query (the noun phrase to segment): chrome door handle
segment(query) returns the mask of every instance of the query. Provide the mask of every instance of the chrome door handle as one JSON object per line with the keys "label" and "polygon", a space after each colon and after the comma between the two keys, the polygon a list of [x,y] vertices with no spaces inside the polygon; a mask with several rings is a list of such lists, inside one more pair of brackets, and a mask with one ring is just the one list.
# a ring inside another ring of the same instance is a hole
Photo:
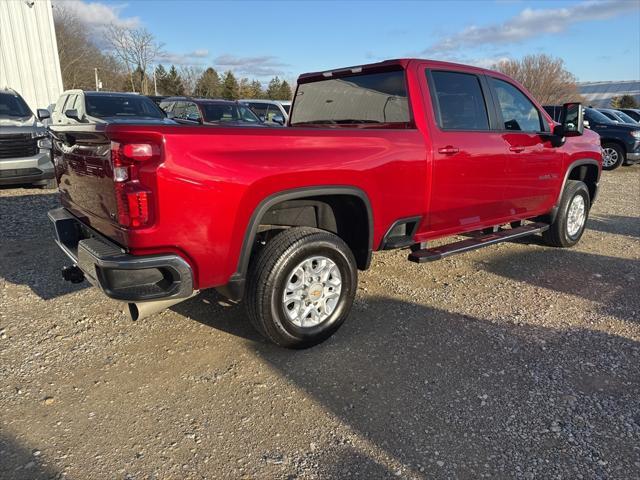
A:
{"label": "chrome door handle", "polygon": [[459,152],[459,148],[451,146],[447,146],[438,149],[438,153],[443,154],[450,155],[455,154]]}

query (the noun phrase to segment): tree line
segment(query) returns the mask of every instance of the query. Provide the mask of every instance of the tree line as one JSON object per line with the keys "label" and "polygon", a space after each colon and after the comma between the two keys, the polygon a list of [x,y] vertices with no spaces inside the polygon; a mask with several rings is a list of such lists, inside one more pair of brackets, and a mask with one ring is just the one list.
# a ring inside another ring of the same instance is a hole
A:
{"label": "tree line", "polygon": [[292,90],[287,80],[282,80],[277,76],[271,79],[265,89],[259,80],[251,80],[245,77],[238,79],[231,70],[221,74],[211,67],[204,69],[192,68],[187,70],[186,74],[181,74],[173,64],[168,70],[161,64],[154,69],[154,77],[155,87],[159,95],[191,95],[209,98],[220,98],[233,100],[243,98],[265,98],[277,100],[290,100],[292,96]]}
{"label": "tree line", "polygon": [[184,66],[164,66],[162,45],[143,27],[135,28],[118,25],[109,25],[101,35],[95,36],[96,32],[83,23],[62,1],[54,4],[54,19],[60,64],[64,88],[92,90],[96,88],[96,69],[103,90],[118,91],[131,91],[149,95],[157,93],[161,95],[189,95],[216,98],[234,99],[245,98],[262,98],[289,100],[293,97],[290,83],[277,76],[271,79],[265,87],[259,80],[245,77],[238,78],[232,71],[218,72],[212,67]]}

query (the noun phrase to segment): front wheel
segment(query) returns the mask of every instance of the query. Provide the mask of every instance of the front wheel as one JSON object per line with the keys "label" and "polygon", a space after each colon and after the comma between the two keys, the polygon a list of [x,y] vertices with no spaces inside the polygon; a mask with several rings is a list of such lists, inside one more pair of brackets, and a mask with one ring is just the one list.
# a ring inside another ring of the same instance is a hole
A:
{"label": "front wheel", "polygon": [[619,146],[613,143],[608,143],[603,145],[603,170],[613,170],[617,168],[622,165],[625,160],[625,155],[623,149]]}
{"label": "front wheel", "polygon": [[328,232],[309,227],[294,227],[277,234],[252,260],[248,277],[246,301],[249,319],[258,332],[274,343],[289,348],[306,348],[322,342],[334,333],[347,318],[354,299],[357,287],[357,271],[355,259],[350,249],[341,238]]}
{"label": "front wheel", "polygon": [[587,187],[583,182],[574,180],[568,180],[565,186],[555,219],[548,230],[543,233],[543,240],[549,245],[559,247],[570,247],[578,243],[584,231],[588,217],[590,206],[590,195]]}

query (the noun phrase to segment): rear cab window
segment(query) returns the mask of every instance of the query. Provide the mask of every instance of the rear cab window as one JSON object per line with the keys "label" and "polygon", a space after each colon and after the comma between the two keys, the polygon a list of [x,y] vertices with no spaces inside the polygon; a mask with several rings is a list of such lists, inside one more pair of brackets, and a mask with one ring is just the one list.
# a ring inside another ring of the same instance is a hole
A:
{"label": "rear cab window", "polygon": [[291,114],[290,126],[350,127],[363,128],[414,128],[408,98],[405,72],[402,68],[390,71],[363,73],[319,80],[299,84]]}

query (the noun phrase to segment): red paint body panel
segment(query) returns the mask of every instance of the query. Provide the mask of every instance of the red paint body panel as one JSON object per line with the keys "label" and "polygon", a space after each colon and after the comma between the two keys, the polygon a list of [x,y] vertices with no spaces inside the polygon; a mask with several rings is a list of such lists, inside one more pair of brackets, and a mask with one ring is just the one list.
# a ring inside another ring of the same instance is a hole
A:
{"label": "red paint body panel", "polygon": [[[75,154],[55,149],[56,165],[63,205],[135,255],[171,252],[180,254],[193,267],[197,289],[225,285],[236,271],[250,219],[259,204],[270,195],[304,187],[345,186],[361,189],[370,201],[373,217],[373,249],[377,249],[390,226],[401,217],[422,217],[415,241],[463,232],[548,212],[557,202],[568,164],[577,159],[600,159],[599,137],[588,130],[582,137],[569,138],[564,146],[557,148],[537,135],[508,132],[444,132],[436,125],[424,68],[450,68],[484,75],[490,72],[475,68],[415,59],[396,62],[406,68],[408,92],[416,129],[336,128],[228,128],[213,126],[124,125],[59,127],[53,130],[59,137],[72,132],[78,145]],[[161,147],[160,161],[141,164],[138,171],[141,184],[150,189],[153,221],[149,228],[127,229],[120,227],[114,214],[113,173],[105,147],[111,141],[130,143],[153,142]],[[454,154],[438,153],[438,149],[454,144],[460,150]],[[524,146],[523,153],[513,154],[511,146]],[[551,126],[552,121],[539,106]],[[308,82],[313,76],[300,77]]]}

